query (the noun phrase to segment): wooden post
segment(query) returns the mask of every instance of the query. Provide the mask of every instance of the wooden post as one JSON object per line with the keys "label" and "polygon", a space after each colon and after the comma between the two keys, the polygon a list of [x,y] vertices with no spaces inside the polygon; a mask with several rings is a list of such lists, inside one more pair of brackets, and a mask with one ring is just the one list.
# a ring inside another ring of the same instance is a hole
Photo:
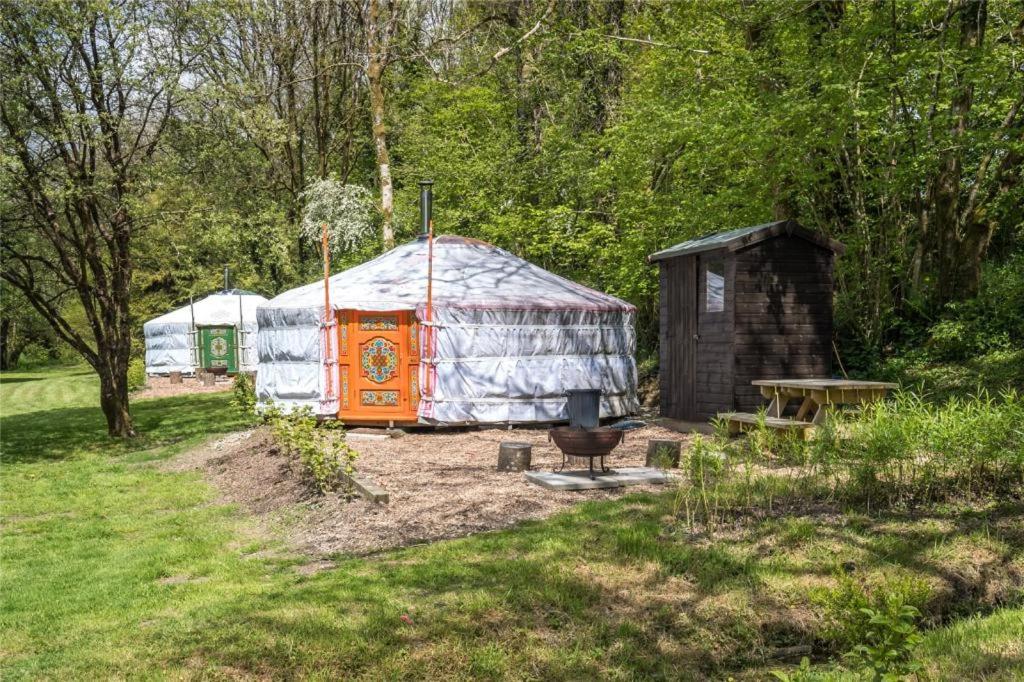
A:
{"label": "wooden post", "polygon": [[216,377],[212,372],[204,372],[200,374],[200,376],[203,386],[210,387],[215,385],[215,381]]}
{"label": "wooden post", "polygon": [[649,439],[646,456],[646,461],[645,465],[649,467],[666,468],[675,468],[679,466],[681,447],[681,442],[677,440],[661,439]]}
{"label": "wooden post", "polygon": [[795,417],[795,421],[804,421],[809,412],[816,406],[813,400],[809,397],[805,397]]}
{"label": "wooden post", "polygon": [[169,373],[169,384],[182,384],[182,373],[179,371],[173,371]]}
{"label": "wooden post", "polygon": [[352,486],[356,493],[371,502],[378,504],[388,504],[390,497],[387,491],[367,478],[360,478],[354,475],[342,473],[338,474],[342,481]]}
{"label": "wooden post", "polygon": [[425,377],[425,387],[424,394],[430,401],[428,408],[433,415],[434,395],[434,328],[432,290],[433,253],[433,229],[432,216],[427,213],[426,217],[428,230],[427,235],[427,271],[426,294],[426,318],[424,326],[424,340],[427,362]]}
{"label": "wooden post", "polygon": [[521,471],[530,469],[532,449],[531,445],[523,442],[505,441],[500,444],[497,467],[498,471]]}
{"label": "wooden post", "polygon": [[335,317],[331,307],[330,298],[330,261],[328,225],[325,221],[322,225],[321,241],[323,261],[324,291],[323,335],[322,339],[324,355],[323,369],[324,373],[324,393],[322,403],[331,403],[333,409],[337,410],[337,406],[332,404],[335,398],[335,381],[338,377],[337,357],[333,351],[335,340],[330,337],[334,329]]}

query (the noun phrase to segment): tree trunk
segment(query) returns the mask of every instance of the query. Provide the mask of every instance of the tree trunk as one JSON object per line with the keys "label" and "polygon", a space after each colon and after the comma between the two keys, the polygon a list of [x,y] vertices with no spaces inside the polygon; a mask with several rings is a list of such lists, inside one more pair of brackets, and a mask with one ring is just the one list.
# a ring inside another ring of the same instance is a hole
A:
{"label": "tree trunk", "polygon": [[389,153],[384,120],[385,114],[385,97],[381,80],[382,70],[381,65],[372,63],[368,71],[369,89],[372,118],[372,130],[381,192],[382,238],[385,248],[390,249],[395,246],[393,222],[393,184],[391,174]]}
{"label": "tree trunk", "polygon": [[101,350],[100,355],[102,359],[100,366],[96,368],[100,379],[100,405],[107,422],[109,436],[121,438],[134,437],[136,434],[129,408],[129,395],[127,377],[128,353],[123,351],[113,351],[108,353]]}
{"label": "tree trunk", "polygon": [[[968,120],[973,104],[973,85],[967,77],[960,75],[964,84],[955,90],[950,106],[952,124],[949,143],[929,187],[928,196],[930,207],[927,223],[928,235],[921,238],[929,240],[924,245],[924,252],[933,254],[936,285],[931,293],[933,304],[940,306],[951,301],[965,298],[977,291],[977,282],[970,279],[970,272],[981,270],[964,261],[975,257],[970,245],[964,243],[963,225],[973,217],[963,215],[961,192],[963,181],[963,146],[961,142],[968,130]],[[968,56],[967,65],[961,68],[969,72],[971,60],[978,58],[973,54],[983,43],[987,8],[985,0],[965,0],[960,6],[960,48]]]}
{"label": "tree trunk", "polygon": [[0,370],[7,370],[12,369],[12,365],[10,361],[10,343],[12,323],[12,319],[4,317],[0,321]]}
{"label": "tree trunk", "polygon": [[390,28],[393,17],[388,17],[388,26],[383,26],[380,14],[379,0],[369,0],[369,20],[366,28],[368,52],[367,75],[371,113],[372,131],[381,192],[382,232],[382,239],[385,249],[392,249],[395,245],[393,222],[393,187],[385,121],[385,98],[383,81],[384,69],[388,56],[388,47]]}

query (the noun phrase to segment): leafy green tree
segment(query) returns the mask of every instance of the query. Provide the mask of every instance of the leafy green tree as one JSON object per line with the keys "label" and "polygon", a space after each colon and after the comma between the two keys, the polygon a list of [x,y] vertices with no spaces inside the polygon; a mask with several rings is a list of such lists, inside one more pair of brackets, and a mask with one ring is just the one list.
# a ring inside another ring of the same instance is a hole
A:
{"label": "leafy green tree", "polygon": [[[148,180],[146,174],[176,104],[186,63],[177,39],[187,16],[176,3],[124,2],[29,4],[4,2],[0,7],[0,60],[5,64],[0,97],[4,186],[13,188],[13,211],[4,219],[2,279],[19,291],[52,328],[96,370],[100,380],[100,401],[110,436],[123,437],[135,435],[129,409],[127,371],[131,349],[130,294],[133,271],[133,241],[138,227],[149,219],[139,200]],[[60,302],[64,297],[74,297],[86,319],[86,331],[73,324]]]}

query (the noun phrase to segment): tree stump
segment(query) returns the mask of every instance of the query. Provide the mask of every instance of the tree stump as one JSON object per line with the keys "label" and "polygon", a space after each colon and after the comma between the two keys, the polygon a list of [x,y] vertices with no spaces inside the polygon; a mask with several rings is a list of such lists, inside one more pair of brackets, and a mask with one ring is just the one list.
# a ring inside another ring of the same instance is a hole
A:
{"label": "tree stump", "polygon": [[528,470],[531,463],[532,445],[523,442],[505,441],[500,444],[498,457],[497,470],[509,472]]}
{"label": "tree stump", "polygon": [[204,372],[200,374],[201,381],[203,386],[210,387],[214,386],[215,384],[216,375],[210,372]]}
{"label": "tree stump", "polygon": [[646,457],[646,466],[650,467],[665,468],[675,468],[679,466],[681,447],[681,442],[676,440],[660,439],[649,439]]}
{"label": "tree stump", "polygon": [[182,384],[182,373],[179,371],[173,371],[169,373],[169,384]]}

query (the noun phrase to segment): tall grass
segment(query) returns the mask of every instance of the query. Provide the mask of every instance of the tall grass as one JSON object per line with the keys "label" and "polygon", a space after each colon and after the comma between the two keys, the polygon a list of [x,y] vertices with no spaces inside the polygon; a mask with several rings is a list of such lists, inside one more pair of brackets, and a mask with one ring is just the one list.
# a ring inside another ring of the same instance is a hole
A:
{"label": "tall grass", "polygon": [[846,424],[846,438],[833,437],[812,451],[839,463],[846,476],[844,491],[848,497],[873,503],[913,505],[939,501],[953,497],[983,497],[1004,494],[1016,489],[1024,482],[1024,401],[1016,392],[1007,392],[996,398],[983,393],[965,398],[954,398],[940,404],[927,403],[911,393],[899,393],[893,400],[869,405],[859,417]]}
{"label": "tall grass", "polygon": [[761,420],[742,438],[730,439],[723,424],[717,424],[714,437],[696,437],[681,463],[684,474],[676,503],[691,528],[699,524],[712,531],[726,516],[747,511],[772,511],[778,503],[800,500],[839,502],[858,508],[911,507],[955,499],[970,500],[1016,496],[1024,489],[1024,399],[1013,391],[995,397],[983,393],[934,405],[910,393],[899,393],[890,400],[868,405],[858,412],[828,420],[808,442],[771,429]]}

